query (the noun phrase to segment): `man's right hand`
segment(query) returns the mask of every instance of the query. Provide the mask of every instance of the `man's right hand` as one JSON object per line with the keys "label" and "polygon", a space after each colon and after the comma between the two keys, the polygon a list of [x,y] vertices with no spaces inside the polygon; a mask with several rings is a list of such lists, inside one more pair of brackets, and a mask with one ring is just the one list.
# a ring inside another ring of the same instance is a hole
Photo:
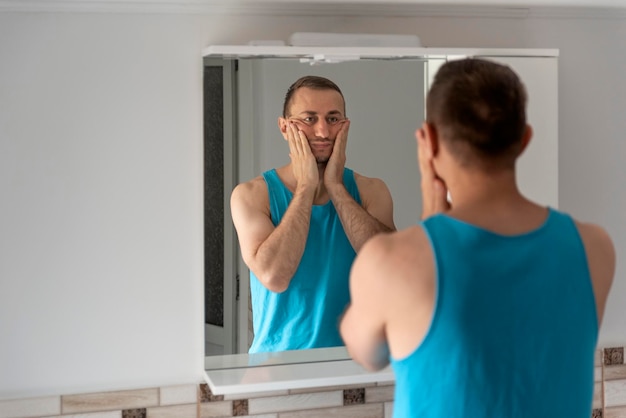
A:
{"label": "man's right hand", "polygon": [[298,127],[296,122],[289,120],[287,130],[287,138],[290,150],[290,157],[292,164],[293,173],[297,183],[297,189],[303,188],[306,190],[315,189],[319,181],[319,173],[315,157],[312,152],[307,138],[304,132]]}

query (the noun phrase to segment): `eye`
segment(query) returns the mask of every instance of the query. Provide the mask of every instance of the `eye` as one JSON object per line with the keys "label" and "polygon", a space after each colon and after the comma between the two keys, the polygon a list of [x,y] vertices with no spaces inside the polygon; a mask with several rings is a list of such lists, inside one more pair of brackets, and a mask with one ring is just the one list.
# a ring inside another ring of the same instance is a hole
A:
{"label": "eye", "polygon": [[338,117],[334,116],[329,116],[331,117],[327,117],[327,120],[326,118],[328,124],[333,125],[337,124],[340,120]]}
{"label": "eye", "polygon": [[312,125],[316,123],[317,119],[317,117],[313,116],[309,116],[302,119],[302,121],[308,125]]}

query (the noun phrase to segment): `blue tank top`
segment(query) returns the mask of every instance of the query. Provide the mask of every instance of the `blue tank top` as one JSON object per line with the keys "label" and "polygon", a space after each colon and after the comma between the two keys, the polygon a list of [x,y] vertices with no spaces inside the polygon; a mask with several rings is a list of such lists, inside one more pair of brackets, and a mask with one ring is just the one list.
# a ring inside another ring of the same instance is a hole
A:
{"label": "blue tank top", "polygon": [[431,242],[435,257],[437,288],[434,314],[427,335],[414,352],[402,359],[390,359],[396,378],[394,418],[425,417],[466,417],[533,418],[546,417],[588,418],[591,414],[594,379],[594,354],[598,333],[596,305],[584,247],[573,220],[566,214],[550,209],[546,222],[536,230],[516,236],[503,236],[441,214],[425,220],[422,224]]}
{"label": "blue tank top", "polygon": [[[325,205],[313,205],[309,232],[301,261],[287,289],[281,293],[271,292],[261,284],[254,274],[250,271],[251,299],[252,303],[254,338],[249,353],[341,346],[343,342],[339,334],[338,321],[349,301],[349,272],[356,254],[345,233],[339,217],[330,199]],[[293,196],[291,192],[282,182],[274,169],[262,174],[268,188],[271,218],[275,226],[279,224]],[[349,194],[360,204],[360,197],[352,170],[344,168],[343,182]]]}

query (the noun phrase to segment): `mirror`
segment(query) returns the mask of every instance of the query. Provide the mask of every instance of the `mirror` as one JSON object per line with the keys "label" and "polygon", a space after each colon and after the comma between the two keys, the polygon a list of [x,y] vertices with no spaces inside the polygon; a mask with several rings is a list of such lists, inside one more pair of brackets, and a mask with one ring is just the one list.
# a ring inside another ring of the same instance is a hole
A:
{"label": "mirror", "polygon": [[[206,206],[205,249],[207,283],[205,296],[207,316],[219,320],[220,325],[206,324],[207,347],[204,370],[247,367],[269,363],[296,363],[316,361],[334,361],[347,358],[345,347],[277,353],[241,354],[222,356],[213,354],[245,353],[251,341],[248,270],[238,254],[238,245],[230,217],[229,196],[235,184],[252,179],[264,170],[288,163],[288,148],[276,125],[286,88],[302,74],[318,74],[334,80],[345,94],[347,115],[352,121],[349,134],[346,165],[367,176],[382,178],[387,184],[394,200],[394,221],[398,229],[411,225],[419,218],[421,209],[414,131],[423,119],[425,92],[438,68],[447,60],[465,56],[485,57],[511,66],[523,80],[530,97],[527,112],[528,121],[533,126],[534,140],[519,160],[516,173],[520,187],[534,200],[558,209],[558,50],[546,49],[323,48],[216,46],[205,49],[205,102],[205,202]],[[301,58],[315,58],[321,53],[345,58],[353,53],[368,58],[350,62],[316,65],[300,62]],[[214,341],[220,350],[211,350]]]}
{"label": "mirror", "polygon": [[[394,221],[398,229],[413,225],[419,218],[421,211],[414,131],[424,119],[424,101],[428,75],[444,59],[363,59],[356,61],[314,65],[296,59],[259,58],[231,59],[206,58],[205,63],[205,135],[206,273],[214,277],[206,277],[206,355],[246,353],[252,337],[249,297],[249,272],[240,257],[229,209],[229,194],[237,183],[252,179],[266,170],[282,166],[289,162],[289,149],[278,128],[277,119],[281,114],[284,96],[290,84],[303,75],[319,75],[334,81],[341,89],[345,98],[347,115],[351,121],[348,139],[346,166],[363,175],[382,179],[388,186],[394,202]],[[225,257],[220,258],[222,245]]]}

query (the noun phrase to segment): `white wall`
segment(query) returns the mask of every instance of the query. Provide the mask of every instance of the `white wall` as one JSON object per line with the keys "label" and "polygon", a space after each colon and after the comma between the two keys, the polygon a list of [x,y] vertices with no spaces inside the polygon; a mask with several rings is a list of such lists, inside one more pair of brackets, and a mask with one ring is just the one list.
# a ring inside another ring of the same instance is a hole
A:
{"label": "white wall", "polygon": [[2,213],[0,220],[0,399],[44,393],[67,393],[114,388],[147,387],[157,382],[186,383],[200,381],[203,354],[202,313],[202,195],[201,42],[188,20],[166,16],[54,15],[0,15],[0,102],[0,189]]}
{"label": "white wall", "polygon": [[[244,43],[251,39],[285,39],[294,31],[380,32],[418,34],[426,46],[457,47],[545,47],[561,49],[559,68],[560,207],[579,217],[602,224],[612,232],[620,259],[626,256],[626,195],[622,190],[625,177],[626,85],[622,75],[626,64],[626,22],[622,19],[335,17],[186,15],[0,13],[0,393],[0,399],[195,382],[202,378],[202,201],[201,48],[210,43]],[[624,345],[626,336],[622,323],[626,308],[618,302],[626,297],[623,265],[619,265],[599,344]]]}

